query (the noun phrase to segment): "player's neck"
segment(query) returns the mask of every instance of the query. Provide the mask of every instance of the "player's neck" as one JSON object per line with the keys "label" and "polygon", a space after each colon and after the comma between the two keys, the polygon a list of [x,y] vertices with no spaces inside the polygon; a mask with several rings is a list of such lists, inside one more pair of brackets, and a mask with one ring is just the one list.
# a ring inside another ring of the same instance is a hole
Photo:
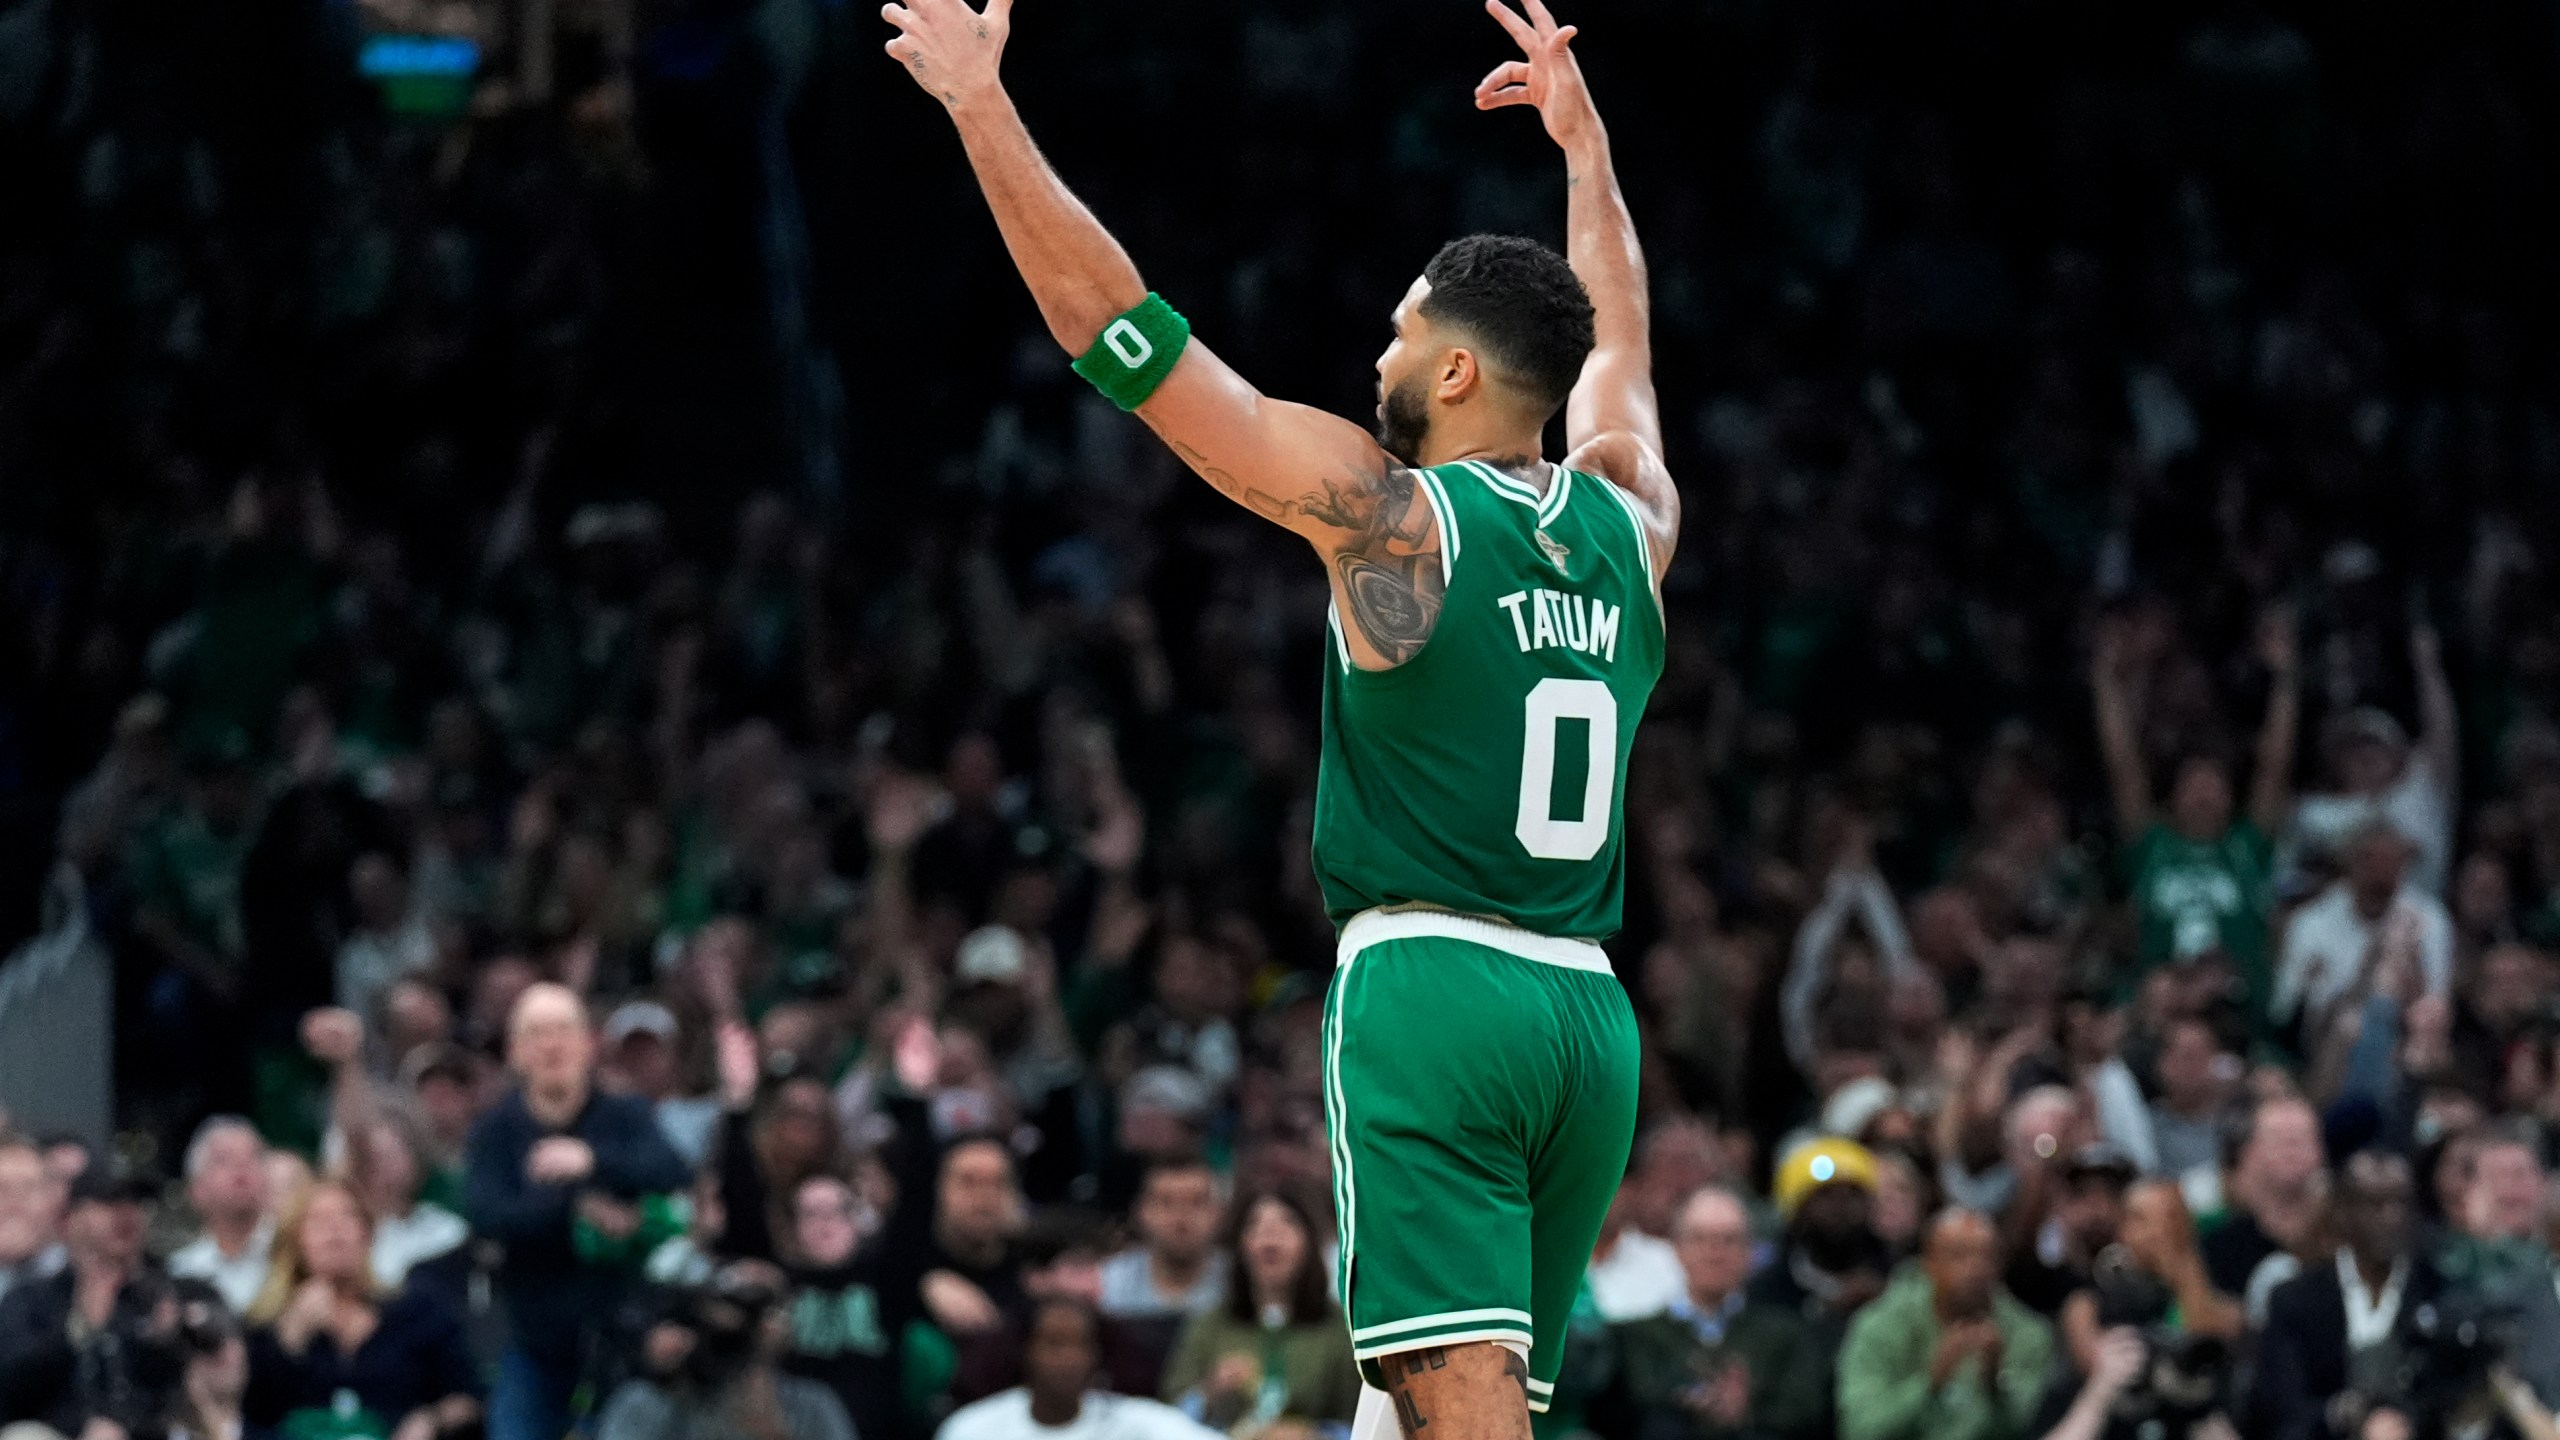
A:
{"label": "player's neck", "polygon": [[1446,420],[1436,425],[1421,448],[1421,460],[1425,468],[1465,461],[1481,462],[1542,487],[1547,479],[1542,458],[1542,442],[1538,429],[1519,430],[1517,426],[1489,424],[1477,429]]}

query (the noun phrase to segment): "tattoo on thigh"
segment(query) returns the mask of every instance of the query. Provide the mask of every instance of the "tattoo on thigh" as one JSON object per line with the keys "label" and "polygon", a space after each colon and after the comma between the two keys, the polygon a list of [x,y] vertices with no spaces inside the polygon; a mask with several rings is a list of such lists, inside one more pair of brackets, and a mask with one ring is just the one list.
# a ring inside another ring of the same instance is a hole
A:
{"label": "tattoo on thigh", "polygon": [[1409,1386],[1410,1377],[1429,1371],[1447,1368],[1448,1360],[1445,1348],[1432,1347],[1388,1356],[1381,1367],[1405,1434],[1410,1437],[1429,1427],[1430,1423]]}
{"label": "tattoo on thigh", "polygon": [[1526,1359],[1516,1351],[1503,1347],[1505,1374],[1519,1384],[1525,1398],[1528,1390],[1528,1368]]}

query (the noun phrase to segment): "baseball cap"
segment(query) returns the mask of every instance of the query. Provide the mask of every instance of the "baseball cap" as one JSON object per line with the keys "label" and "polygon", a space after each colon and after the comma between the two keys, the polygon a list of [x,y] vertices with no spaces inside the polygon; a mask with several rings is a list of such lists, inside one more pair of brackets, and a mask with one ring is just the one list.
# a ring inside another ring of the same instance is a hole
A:
{"label": "baseball cap", "polygon": [[1783,1218],[1791,1221],[1805,1197],[1815,1190],[1833,1184],[1851,1184],[1872,1193],[1877,1187],[1877,1165],[1873,1153],[1856,1142],[1834,1137],[1810,1141],[1795,1148],[1781,1161],[1773,1181],[1773,1198]]}
{"label": "baseball cap", "polygon": [[680,1025],[675,1015],[665,1005],[652,1001],[639,1000],[625,1003],[612,1012],[603,1029],[603,1042],[607,1048],[616,1047],[636,1035],[650,1035],[667,1044],[674,1044],[680,1033]]}
{"label": "baseball cap", "polygon": [[446,1041],[419,1046],[401,1064],[399,1079],[401,1087],[413,1090],[429,1077],[442,1077],[467,1086],[476,1083],[480,1072],[478,1062],[471,1052]]}

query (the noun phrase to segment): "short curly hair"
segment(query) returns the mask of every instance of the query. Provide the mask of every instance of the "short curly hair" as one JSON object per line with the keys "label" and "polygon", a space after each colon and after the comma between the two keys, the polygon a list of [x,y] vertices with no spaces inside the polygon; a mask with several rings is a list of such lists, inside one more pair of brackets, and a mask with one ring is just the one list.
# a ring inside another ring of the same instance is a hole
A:
{"label": "short curly hair", "polygon": [[1479,342],[1503,375],[1553,414],[1567,399],[1595,342],[1593,307],[1582,284],[1563,256],[1532,238],[1479,233],[1449,242],[1431,259],[1423,274],[1431,289],[1419,309],[1424,318],[1462,329]]}

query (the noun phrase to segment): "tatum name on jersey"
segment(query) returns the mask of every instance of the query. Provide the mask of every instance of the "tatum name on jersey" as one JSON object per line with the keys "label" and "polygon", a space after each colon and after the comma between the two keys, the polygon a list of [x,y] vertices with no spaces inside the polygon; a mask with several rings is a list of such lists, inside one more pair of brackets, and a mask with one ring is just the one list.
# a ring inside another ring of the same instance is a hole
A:
{"label": "tatum name on jersey", "polygon": [[1545,492],[1485,464],[1464,461],[1416,472],[1440,523],[1445,589],[1440,615],[1420,655],[1389,671],[1356,669],[1333,616],[1313,848],[1329,914],[1338,926],[1370,908],[1420,904],[1506,921],[1539,934],[1600,940],[1618,929],[1623,899],[1623,782],[1633,735],[1664,660],[1663,626],[1646,539],[1636,511],[1608,480],[1554,468]]}

